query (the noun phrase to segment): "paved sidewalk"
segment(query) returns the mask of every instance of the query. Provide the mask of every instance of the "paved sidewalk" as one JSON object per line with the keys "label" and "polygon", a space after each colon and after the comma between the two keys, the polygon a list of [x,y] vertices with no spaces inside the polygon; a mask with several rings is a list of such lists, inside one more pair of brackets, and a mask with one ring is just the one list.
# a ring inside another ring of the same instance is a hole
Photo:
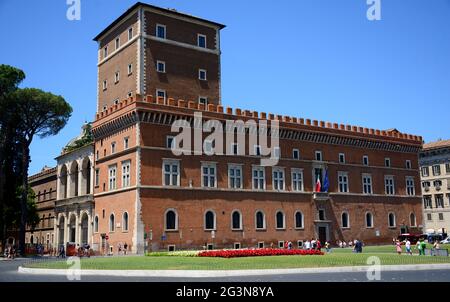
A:
{"label": "paved sidewalk", "polygon": [[[186,277],[193,278],[216,277],[251,276],[277,275],[323,273],[339,273],[362,272],[366,272],[370,269],[374,269],[374,266],[355,266],[351,267],[338,267],[316,268],[277,269],[257,270],[167,270],[80,270],[80,276],[99,276],[132,277]],[[380,266],[381,272],[392,271],[413,271],[446,270],[450,270],[450,264],[422,264],[418,265],[398,265]],[[20,266],[18,269],[18,273],[44,275],[64,275],[78,273],[76,270],[50,269],[25,268]]]}

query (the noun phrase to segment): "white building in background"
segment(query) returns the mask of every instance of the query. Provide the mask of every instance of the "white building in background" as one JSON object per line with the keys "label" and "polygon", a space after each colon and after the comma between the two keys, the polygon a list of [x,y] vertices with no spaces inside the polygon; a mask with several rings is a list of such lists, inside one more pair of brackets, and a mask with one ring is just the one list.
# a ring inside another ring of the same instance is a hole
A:
{"label": "white building in background", "polygon": [[58,246],[62,244],[71,243],[81,245],[85,243],[92,244],[94,202],[93,193],[94,177],[94,169],[93,165],[94,161],[94,147],[92,143],[91,132],[91,124],[84,124],[80,135],[69,142],[63,150],[61,155],[56,158],[57,162],[57,199],[55,203],[55,220],[54,233],[56,237],[56,242]]}
{"label": "white building in background", "polygon": [[428,233],[447,233],[450,228],[450,140],[441,140],[436,142],[425,144],[422,151],[419,156],[419,161],[421,169],[421,176],[423,200],[424,215],[423,219],[424,223],[424,230]]}

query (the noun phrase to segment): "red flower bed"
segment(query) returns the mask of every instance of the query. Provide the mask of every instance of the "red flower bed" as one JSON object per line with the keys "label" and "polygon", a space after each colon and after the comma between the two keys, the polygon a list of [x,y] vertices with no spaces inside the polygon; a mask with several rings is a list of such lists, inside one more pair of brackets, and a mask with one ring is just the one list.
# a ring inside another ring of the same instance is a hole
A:
{"label": "red flower bed", "polygon": [[207,251],[203,251],[198,254],[199,257],[221,257],[225,258],[242,257],[269,256],[286,255],[323,255],[324,253],[317,250],[305,250],[295,249],[291,250],[285,249],[274,249],[265,248],[261,249],[236,250],[229,250]]}

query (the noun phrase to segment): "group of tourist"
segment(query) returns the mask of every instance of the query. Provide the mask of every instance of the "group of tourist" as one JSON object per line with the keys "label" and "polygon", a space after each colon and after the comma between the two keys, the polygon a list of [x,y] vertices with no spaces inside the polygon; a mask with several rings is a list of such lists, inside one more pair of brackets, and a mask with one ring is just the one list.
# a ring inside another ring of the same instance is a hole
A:
{"label": "group of tourist", "polygon": [[353,252],[357,253],[361,253],[362,252],[363,242],[358,239],[353,239],[355,240],[351,240],[347,243],[346,241],[342,241],[340,240],[336,241],[336,245],[340,247],[341,248],[345,248],[350,247],[348,248],[353,248]]}
{"label": "group of tourist", "polygon": [[322,247],[322,245],[319,239],[310,238],[312,239],[304,241],[303,246],[305,250],[317,250],[321,251]]}

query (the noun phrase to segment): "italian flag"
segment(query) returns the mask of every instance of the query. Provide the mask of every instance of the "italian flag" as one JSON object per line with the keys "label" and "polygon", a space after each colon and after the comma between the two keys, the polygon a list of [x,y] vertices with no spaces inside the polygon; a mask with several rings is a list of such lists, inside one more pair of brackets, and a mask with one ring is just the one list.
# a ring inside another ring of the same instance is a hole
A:
{"label": "italian flag", "polygon": [[315,190],[317,192],[321,192],[321,184],[319,175],[318,174]]}

